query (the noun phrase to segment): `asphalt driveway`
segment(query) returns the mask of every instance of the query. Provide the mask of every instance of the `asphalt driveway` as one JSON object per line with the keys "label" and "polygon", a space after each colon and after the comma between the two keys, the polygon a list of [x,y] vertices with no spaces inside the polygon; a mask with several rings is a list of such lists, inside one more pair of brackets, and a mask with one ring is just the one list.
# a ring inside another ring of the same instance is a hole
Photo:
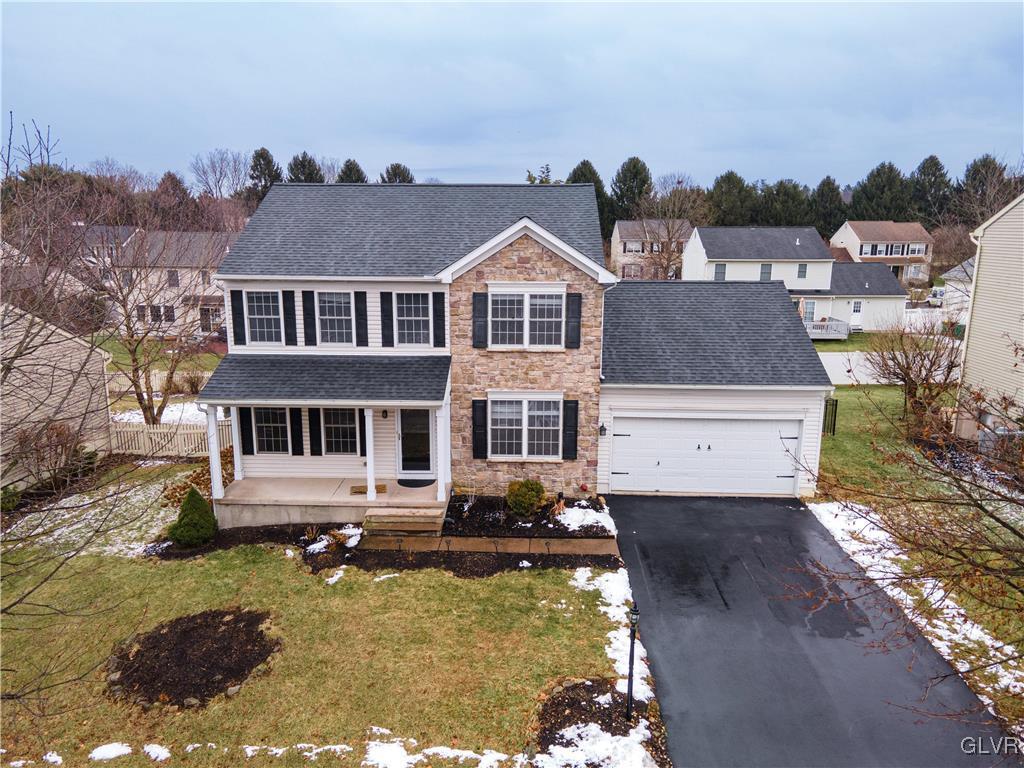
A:
{"label": "asphalt driveway", "polygon": [[958,712],[979,706],[977,698],[957,676],[947,680],[925,694],[929,681],[951,669],[923,638],[908,648],[881,653],[866,646],[884,637],[884,606],[847,602],[816,609],[810,601],[792,595],[791,588],[818,589],[818,579],[803,567],[814,559],[833,567],[853,567],[842,550],[808,510],[794,500],[714,499],[614,496],[608,500],[619,531],[619,544],[641,612],[641,634],[651,660],[674,766],[991,766],[999,758],[965,755],[960,746],[965,737],[999,738],[1003,732],[979,713],[968,723],[920,715],[907,708],[938,712]]}

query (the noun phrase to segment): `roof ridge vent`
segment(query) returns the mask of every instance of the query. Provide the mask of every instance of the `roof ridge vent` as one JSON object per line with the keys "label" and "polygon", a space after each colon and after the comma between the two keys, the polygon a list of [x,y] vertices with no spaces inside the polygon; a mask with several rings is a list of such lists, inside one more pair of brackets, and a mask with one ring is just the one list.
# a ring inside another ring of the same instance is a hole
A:
{"label": "roof ridge vent", "polygon": [[796,239],[796,246],[799,246],[800,244],[800,240],[798,236]]}

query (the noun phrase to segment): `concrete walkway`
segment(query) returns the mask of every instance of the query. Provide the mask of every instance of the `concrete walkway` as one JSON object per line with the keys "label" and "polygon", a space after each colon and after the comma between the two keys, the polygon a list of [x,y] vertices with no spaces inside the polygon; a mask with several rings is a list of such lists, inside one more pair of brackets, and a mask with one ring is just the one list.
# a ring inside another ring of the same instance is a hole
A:
{"label": "concrete walkway", "polygon": [[818,352],[823,364],[831,380],[834,385],[871,384],[883,383],[874,378],[869,371],[866,362],[866,356],[864,352],[855,351],[851,352]]}

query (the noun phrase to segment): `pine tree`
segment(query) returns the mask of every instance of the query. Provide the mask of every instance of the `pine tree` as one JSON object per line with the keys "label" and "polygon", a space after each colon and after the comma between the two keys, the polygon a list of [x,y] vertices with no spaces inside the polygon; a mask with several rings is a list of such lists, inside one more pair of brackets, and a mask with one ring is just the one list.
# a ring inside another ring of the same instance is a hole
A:
{"label": "pine tree", "polygon": [[747,226],[754,223],[757,212],[758,196],[755,187],[746,183],[742,177],[734,171],[730,170],[716,178],[708,194],[708,200],[711,210],[712,223],[717,226]]}
{"label": "pine tree", "polygon": [[177,521],[168,528],[168,535],[175,544],[183,548],[193,548],[212,541],[216,534],[218,528],[216,518],[210,504],[193,485],[189,490],[181,505]]}
{"label": "pine tree", "polygon": [[762,185],[759,197],[756,216],[758,224],[765,226],[808,226],[814,221],[810,201],[804,188],[793,180],[784,179],[770,185]]}
{"label": "pine tree", "polygon": [[250,165],[249,175],[250,183],[246,190],[245,197],[252,206],[258,205],[269,191],[272,184],[281,182],[283,178],[281,167],[277,164],[269,150],[264,147],[254,151]]}
{"label": "pine tree", "polygon": [[573,184],[590,183],[594,185],[602,236],[605,240],[610,239],[615,220],[612,201],[607,193],[602,179],[593,164],[588,160],[584,159],[573,168],[566,179],[566,184]]}
{"label": "pine tree", "polygon": [[345,161],[336,179],[336,183],[368,183],[368,177],[360,166],[355,160],[350,158]]}
{"label": "pine tree", "polygon": [[927,228],[934,228],[942,221],[950,205],[953,195],[953,186],[944,166],[937,156],[931,155],[922,161],[910,177],[912,203],[916,218]]}
{"label": "pine tree", "polygon": [[613,179],[611,186],[611,194],[615,218],[621,220],[627,220],[634,217],[641,202],[650,196],[653,191],[653,182],[649,167],[639,158],[634,156],[629,158],[620,166]]}
{"label": "pine tree", "polygon": [[955,215],[962,224],[972,229],[983,223],[1008,204],[1024,190],[1024,174],[1019,164],[1012,169],[988,153],[968,163],[963,178],[957,185],[954,196]]}
{"label": "pine tree", "polygon": [[826,176],[815,189],[811,196],[811,207],[814,225],[821,236],[827,240],[840,228],[847,218],[847,207],[843,199],[841,191],[836,181],[830,176]]}
{"label": "pine tree", "polygon": [[175,230],[192,230],[200,227],[201,212],[198,203],[180,176],[168,170],[161,178],[156,188],[149,198],[154,223],[161,228]]}
{"label": "pine tree", "polygon": [[410,184],[415,183],[415,179],[410,169],[405,165],[401,163],[393,163],[388,165],[384,172],[380,174],[380,183],[394,184],[399,183]]}
{"label": "pine tree", "polygon": [[871,171],[854,189],[850,207],[851,218],[855,220],[888,220],[903,222],[914,220],[909,182],[894,164],[884,161]]}
{"label": "pine tree", "polygon": [[307,152],[303,151],[292,158],[288,165],[288,183],[322,183],[325,181],[323,173],[317,161]]}

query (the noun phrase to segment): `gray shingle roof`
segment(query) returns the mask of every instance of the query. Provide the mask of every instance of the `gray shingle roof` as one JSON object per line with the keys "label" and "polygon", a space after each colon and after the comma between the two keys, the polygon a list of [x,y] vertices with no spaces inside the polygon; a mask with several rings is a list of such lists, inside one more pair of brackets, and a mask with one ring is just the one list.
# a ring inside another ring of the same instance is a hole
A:
{"label": "gray shingle roof", "polygon": [[940,276],[947,281],[957,281],[970,282],[973,280],[974,268],[974,256],[949,270]]}
{"label": "gray shingle roof", "polygon": [[858,297],[883,296],[902,297],[908,294],[888,265],[881,263],[853,262],[837,262],[832,265],[832,276],[829,290],[793,290],[792,295],[809,296],[849,296]]}
{"label": "gray shingle roof", "polygon": [[605,293],[603,380],[605,384],[780,386],[830,386],[830,380],[782,282],[623,281]]}
{"label": "gray shingle roof", "polygon": [[696,229],[709,260],[725,259],[734,260],[775,261],[783,260],[796,261],[829,260],[833,258],[828,247],[813,227],[702,227]]}
{"label": "gray shingle roof", "polygon": [[305,401],[337,401],[364,400],[374,402],[403,401],[424,401],[439,402],[443,399],[450,366],[450,356],[294,355],[269,355],[229,354],[220,363],[201,392],[199,401],[237,401],[250,402],[288,400]]}
{"label": "gray shingle roof", "polygon": [[594,185],[277,184],[273,186],[224,260],[218,273],[225,275],[346,276],[420,276],[436,274],[523,217],[528,217],[603,267],[603,252]]}
{"label": "gray shingle roof", "polygon": [[218,267],[229,249],[238,237],[237,233],[222,232],[156,231],[139,230],[125,249],[115,256],[115,261],[119,261],[128,266],[151,267],[177,267],[214,270]]}

